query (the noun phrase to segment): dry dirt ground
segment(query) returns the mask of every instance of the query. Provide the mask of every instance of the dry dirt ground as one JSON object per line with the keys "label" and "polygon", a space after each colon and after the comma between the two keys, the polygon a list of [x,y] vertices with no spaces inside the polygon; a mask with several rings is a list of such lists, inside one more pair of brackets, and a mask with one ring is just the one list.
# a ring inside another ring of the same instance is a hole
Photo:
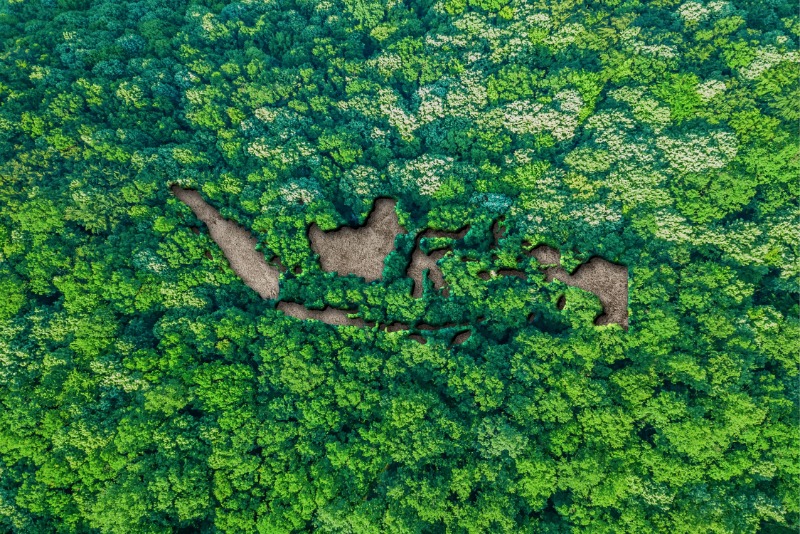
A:
{"label": "dry dirt ground", "polygon": [[362,227],[344,227],[330,231],[322,231],[315,223],[309,227],[308,234],[312,249],[319,255],[322,269],[329,272],[335,272],[340,275],[352,274],[364,278],[367,282],[381,279],[385,258],[393,249],[396,235],[407,232],[399,223],[395,208],[396,201],[388,198],[377,198],[374,203],[373,208]]}
{"label": "dry dirt ground", "polygon": [[440,289],[446,284],[442,273],[437,263],[450,249],[445,247],[440,249],[431,250],[426,255],[422,250],[420,244],[421,239],[426,238],[433,238],[440,237],[454,239],[462,239],[470,228],[467,226],[455,232],[428,229],[418,234],[416,238],[415,245],[406,273],[414,282],[412,292],[413,298],[421,298],[423,294],[423,273],[427,268],[428,272],[428,277],[431,281],[434,289]]}
{"label": "dry dirt ground", "polygon": [[367,323],[362,319],[348,317],[354,312],[349,310],[345,310],[329,307],[319,310],[309,309],[300,304],[286,301],[280,301],[277,305],[277,309],[290,316],[303,320],[318,320],[327,324],[334,325],[348,325],[360,327],[366,327]]}
{"label": "dry dirt ground", "polygon": [[597,295],[605,311],[594,322],[599,325],[617,323],[627,330],[628,326],[628,272],[627,267],[615,264],[598,257],[594,257],[577,268],[573,274],[569,274],[560,264],[560,254],[558,250],[548,246],[540,246],[533,249],[531,253],[544,268],[546,281],[559,280],[570,286],[577,287]]}
{"label": "dry dirt ground", "polygon": [[[325,232],[313,223],[307,231],[312,248],[319,256],[323,270],[343,275],[353,274],[372,282],[381,278],[386,256],[393,249],[396,236],[407,231],[399,224],[395,208],[396,200],[378,197],[363,227],[347,227]],[[220,247],[234,272],[264,299],[277,299],[279,295],[279,265],[271,264],[255,249],[256,240],[245,228],[225,219],[196,192],[173,185],[170,191],[190,208],[196,216],[207,225],[211,237]],[[627,268],[595,256],[570,274],[560,265],[560,252],[551,247],[542,244],[529,252],[539,263],[547,281],[555,279],[598,295],[605,312],[596,319],[596,324],[617,323],[628,329],[627,303],[628,299]],[[419,299],[423,293],[423,275],[426,270],[434,288],[440,289],[446,284],[437,262],[451,249],[444,247],[423,252],[420,246],[421,239],[440,237],[462,239],[470,228],[466,227],[456,232],[428,229],[418,234],[406,274],[414,281],[412,296]],[[348,316],[354,312],[328,307],[321,310],[309,309],[298,303],[279,301],[276,309],[293,317],[304,320],[317,320],[327,324],[372,327],[376,324]],[[495,247],[503,236],[505,229],[496,221],[491,228]],[[526,278],[525,272],[514,269],[499,269],[496,275]],[[409,330],[409,326],[401,323],[377,326],[386,331]],[[464,330],[456,334],[451,344],[461,344],[469,338],[470,330]],[[417,325],[417,330],[441,330],[455,325]],[[417,334],[409,334],[410,338],[425,343],[425,338]],[[477,274],[483,279],[490,279],[489,272]],[[559,309],[564,308],[561,298]]]}
{"label": "dry dirt ground", "polygon": [[264,299],[276,299],[279,294],[279,273],[278,269],[268,264],[263,254],[255,249],[256,240],[249,231],[232,221],[227,220],[221,217],[218,211],[208,204],[197,191],[189,190],[173,185],[171,189],[173,194],[190,208],[198,218],[206,224],[211,238],[218,244],[233,271],[241,278],[244,283],[253,289]]}

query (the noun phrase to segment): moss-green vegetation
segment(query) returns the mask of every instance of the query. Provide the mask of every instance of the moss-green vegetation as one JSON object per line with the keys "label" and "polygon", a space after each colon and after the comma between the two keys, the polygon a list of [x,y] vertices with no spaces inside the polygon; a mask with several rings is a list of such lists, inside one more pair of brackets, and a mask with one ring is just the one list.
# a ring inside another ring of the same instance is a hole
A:
{"label": "moss-green vegetation", "polygon": [[[777,532],[800,527],[798,435],[798,150],[800,29],[795,2],[643,0],[246,1],[182,0],[9,0],[0,8],[0,531],[42,533],[293,532]],[[365,321],[457,325],[416,344],[407,333],[298,321],[269,306],[234,274],[203,226],[168,189],[171,183],[198,190],[226,217],[255,232],[266,259],[277,255],[286,267],[280,290],[295,302],[358,310]],[[358,223],[380,195],[396,198],[404,229],[378,283],[324,273],[309,246],[306,229],[313,222],[324,230]],[[559,248],[567,272],[596,255],[629,267],[631,327],[592,324],[600,305],[592,294],[533,276],[535,265],[513,264],[525,242]],[[451,292],[412,298],[406,262],[421,228],[455,229],[472,226],[461,247],[439,262]],[[449,346],[463,323],[484,318],[462,345]],[[478,273],[521,268],[534,285],[511,275],[482,280]],[[492,251],[492,222],[503,214],[507,229],[498,249]]]}

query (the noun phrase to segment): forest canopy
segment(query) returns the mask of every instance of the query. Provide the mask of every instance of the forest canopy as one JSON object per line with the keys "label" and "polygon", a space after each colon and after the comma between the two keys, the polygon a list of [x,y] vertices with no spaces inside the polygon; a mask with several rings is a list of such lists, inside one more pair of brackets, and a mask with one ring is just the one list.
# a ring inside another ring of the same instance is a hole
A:
{"label": "forest canopy", "polygon": [[[800,16],[789,0],[388,0],[158,0],[8,0],[0,12],[0,531],[29,533],[332,532],[350,533],[791,532],[800,527],[800,383],[799,228]],[[365,321],[461,325],[485,319],[461,345],[450,344],[460,326],[430,332],[423,345],[404,332],[297,320],[254,292],[234,273],[204,224],[169,189],[173,185],[197,191],[226,218],[251,231],[264,258],[281,261],[281,297],[321,310],[325,305],[356,310]],[[377,197],[392,197],[405,235],[398,235],[378,281],[324,271],[308,240],[309,225],[327,231],[363,223]],[[529,244],[553,247],[567,273],[597,256],[628,268],[629,326],[593,324],[602,307],[595,295],[537,273],[535,259],[518,255]],[[405,259],[419,245],[427,255],[445,238],[414,239],[426,227],[455,232],[469,225],[463,246],[437,260],[450,289],[445,293],[427,280],[415,298]],[[515,276],[478,275],[523,269],[529,284]],[[503,239],[493,239],[493,222],[503,218]]]}

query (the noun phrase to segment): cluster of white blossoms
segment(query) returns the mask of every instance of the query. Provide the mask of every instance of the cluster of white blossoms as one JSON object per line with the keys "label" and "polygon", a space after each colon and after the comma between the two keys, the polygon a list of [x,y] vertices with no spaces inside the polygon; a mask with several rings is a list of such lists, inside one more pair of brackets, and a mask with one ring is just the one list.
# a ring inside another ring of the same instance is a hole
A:
{"label": "cluster of white blossoms", "polygon": [[374,58],[366,61],[367,66],[375,69],[381,76],[388,77],[393,76],[394,72],[399,71],[402,67],[402,59],[398,54],[390,52],[383,52]]}
{"label": "cluster of white blossoms", "polygon": [[[650,136],[644,135],[636,131],[636,122],[627,111],[614,110],[599,113],[588,120],[587,125],[594,133],[594,143],[606,149],[601,152],[603,160],[597,164],[610,168],[603,180],[603,184],[610,189],[609,199],[621,202],[626,209],[638,206],[646,206],[650,209],[669,206],[673,203],[669,191],[664,186],[668,176],[657,169],[657,164],[663,157]],[[566,159],[575,159],[579,166],[584,164],[583,157],[570,155]]]}
{"label": "cluster of white blossoms", "polygon": [[486,86],[486,81],[483,72],[476,70],[465,70],[458,79],[449,84],[449,89],[445,98],[448,113],[457,116],[479,117],[482,113],[484,108],[488,105],[488,96]]}
{"label": "cluster of white blossoms", "polygon": [[452,25],[457,29],[467,35],[488,40],[491,44],[496,44],[500,38],[504,36],[504,30],[492,24],[490,24],[486,17],[476,12],[467,12],[463,15],[453,20]]}
{"label": "cluster of white blossoms", "polygon": [[681,19],[686,23],[690,24],[699,22],[707,18],[711,12],[708,7],[704,6],[701,2],[694,1],[683,3],[678,9],[678,13]]}
{"label": "cluster of white blossoms", "polygon": [[209,39],[214,40],[228,34],[229,31],[224,24],[219,22],[214,14],[209,12],[201,16],[201,26]]}
{"label": "cluster of white blossoms", "polygon": [[693,236],[693,229],[692,225],[688,224],[685,218],[672,211],[660,210],[654,214],[654,220],[656,227],[655,232],[655,236],[666,241],[679,242],[687,242],[692,240]]}
{"label": "cluster of white blossoms", "polygon": [[564,162],[573,170],[585,173],[602,172],[609,169],[614,160],[612,156],[608,151],[584,146],[576,148],[565,157]]}
{"label": "cluster of white blossoms", "polygon": [[526,37],[513,37],[500,45],[489,55],[489,60],[494,63],[500,63],[522,59],[526,57],[529,52],[531,43],[530,39]]}
{"label": "cluster of white blossoms", "polygon": [[695,134],[689,134],[680,138],[674,138],[662,136],[656,138],[656,146],[663,151],[665,158],[675,170],[685,173],[689,172],[698,173],[713,169],[722,169],[735,158],[738,150],[738,142],[735,134],[723,131],[716,131],[707,136],[702,136]]}
{"label": "cluster of white blossoms", "polygon": [[480,123],[503,127],[515,134],[526,134],[549,133],[558,141],[564,141],[573,137],[578,126],[578,115],[584,104],[579,92],[572,90],[565,90],[558,93],[552,103],[547,107],[541,104],[527,100],[514,101],[492,110],[478,118]]}
{"label": "cluster of white blossoms", "polygon": [[769,253],[774,243],[770,243],[764,234],[755,223],[748,221],[738,221],[732,225],[729,225],[723,228],[713,227],[696,226],[693,243],[697,245],[710,245],[718,248],[728,256],[737,262],[754,265],[763,265],[765,256]]}
{"label": "cluster of white blossoms", "polygon": [[740,73],[743,78],[750,80],[757,78],[766,71],[782,62],[787,61],[793,63],[800,63],[800,52],[795,50],[791,51],[781,51],[771,44],[763,47],[758,47],[755,59],[746,67],[740,69]]}
{"label": "cluster of white blossoms", "polygon": [[144,390],[149,388],[149,382],[141,378],[136,378],[122,369],[119,363],[108,361],[102,361],[95,359],[90,362],[89,365],[93,373],[100,378],[100,383],[107,387],[120,389],[127,393],[139,390]]}
{"label": "cluster of white blossoms", "polygon": [[722,80],[711,79],[700,83],[696,86],[696,91],[701,98],[705,101],[709,101],[717,95],[720,94],[726,90],[726,85]]}
{"label": "cluster of white blossoms", "polygon": [[443,180],[454,172],[454,159],[450,157],[435,156],[424,154],[418,158],[399,164],[393,161],[389,165],[388,174],[393,181],[410,191],[426,196],[432,196],[438,191]]}
{"label": "cluster of white blossoms", "polygon": [[667,179],[664,174],[648,166],[625,163],[621,164],[606,177],[603,184],[611,190],[610,199],[620,201],[627,208],[641,206],[650,208],[671,206],[673,202],[669,192],[663,185]]}
{"label": "cluster of white blossoms", "polygon": [[545,38],[544,43],[551,47],[556,51],[566,47],[576,41],[578,37],[586,33],[587,31],[584,26],[578,23],[569,23],[560,27],[553,33]]}
{"label": "cluster of white blossoms", "polygon": [[610,92],[609,95],[616,100],[628,104],[633,113],[635,119],[651,126],[656,133],[659,132],[671,122],[671,113],[669,107],[663,105],[656,99],[646,94],[646,89],[642,87],[624,87]]}
{"label": "cluster of white blossoms", "polygon": [[303,177],[299,178],[292,182],[285,184],[279,188],[280,197],[288,203],[295,203],[300,201],[307,205],[322,196],[321,189],[318,182],[312,179]]}
{"label": "cluster of white blossoms", "polygon": [[257,119],[265,123],[271,123],[275,121],[280,111],[278,108],[261,107],[254,110],[254,114]]}
{"label": "cluster of white blossoms", "polygon": [[425,45],[434,48],[441,48],[445,46],[459,48],[467,48],[470,44],[470,40],[464,35],[449,35],[437,34],[435,35],[427,35],[425,39]]}
{"label": "cluster of white blossoms", "polygon": [[[377,103],[380,114],[386,117],[390,125],[396,129],[403,138],[411,138],[414,132],[419,126],[418,122],[415,116],[411,114],[399,105],[399,97],[395,90],[388,89],[380,89],[378,96],[378,101]],[[374,107],[375,102],[367,104]]]}
{"label": "cluster of white blossoms", "polygon": [[625,150],[629,140],[628,132],[635,129],[636,123],[629,113],[618,110],[611,111],[602,111],[590,117],[586,122],[587,129],[594,130],[594,139],[596,143],[607,146],[613,157],[619,159],[620,152]]}
{"label": "cluster of white blossoms", "polygon": [[320,165],[320,157],[315,147],[306,141],[295,139],[288,143],[276,146],[269,144],[266,139],[261,138],[251,143],[247,148],[247,152],[256,157],[287,167],[302,163],[313,168]]}
{"label": "cluster of white blossoms", "polygon": [[569,213],[569,219],[581,221],[588,226],[595,227],[602,225],[608,225],[608,223],[619,223],[622,219],[622,214],[616,210],[603,203],[594,203],[578,208],[572,209]]}
{"label": "cluster of white blossoms", "polygon": [[650,44],[638,38],[641,33],[642,27],[627,27],[621,34],[621,41],[629,46],[635,54],[652,57],[659,59],[671,59],[677,57],[677,52],[675,48],[671,46],[662,44]]}
{"label": "cluster of white blossoms", "polygon": [[507,166],[520,166],[532,163],[536,157],[536,153],[533,149],[529,149],[517,149],[511,154],[505,156],[504,159]]}
{"label": "cluster of white blossoms", "polygon": [[800,213],[793,213],[771,221],[768,227],[768,246],[772,249],[776,249],[781,251],[781,277],[790,280],[797,280],[800,275],[800,262],[795,244],[800,243]]}
{"label": "cluster of white blossoms", "polygon": [[[551,169],[537,179],[530,193],[525,195],[512,207],[511,215],[515,217],[519,215],[524,221],[524,225],[531,233],[546,233],[551,230],[550,225],[555,220],[566,220],[566,216],[562,211],[567,204],[566,199],[570,194],[564,190],[564,178],[566,173],[560,169]],[[525,206],[524,212],[519,206]]]}
{"label": "cluster of white blossoms", "polygon": [[662,44],[647,44],[646,42],[638,40],[633,40],[631,45],[635,54],[643,56],[647,56],[659,59],[671,59],[676,58],[678,54],[675,47]]}
{"label": "cluster of white blossoms", "polygon": [[579,92],[575,90],[563,90],[556,94],[553,102],[559,107],[562,112],[576,115],[579,114],[584,105],[584,102]]}
{"label": "cluster of white blossoms", "polygon": [[370,166],[356,165],[344,173],[340,181],[340,188],[345,191],[363,198],[371,198],[375,196],[376,190],[380,187],[382,178],[379,172],[374,168]]}
{"label": "cluster of white blossoms", "polygon": [[[294,132],[306,130],[311,124],[311,120],[307,117],[289,108],[276,108],[262,107],[254,110],[254,117],[270,131],[270,138],[282,142],[287,142],[294,137]],[[258,123],[257,124],[252,118],[244,120],[243,131],[248,131],[255,130]]]}
{"label": "cluster of white blossoms", "polygon": [[416,108],[416,115],[417,121],[420,126],[445,117],[446,116],[445,103],[446,88],[440,84],[435,84],[424,86],[419,88],[414,97]]}
{"label": "cluster of white blossoms", "polygon": [[695,0],[682,4],[678,9],[678,14],[685,24],[690,25],[696,24],[710,18],[715,18],[728,15],[734,12],[735,8],[730,2],[717,0],[704,4]]}
{"label": "cluster of white blossoms", "polygon": [[132,257],[132,261],[135,267],[151,271],[151,272],[158,273],[162,272],[167,265],[161,258],[152,251],[147,249],[142,249],[134,253]]}
{"label": "cluster of white blossoms", "polygon": [[526,4],[518,7],[515,13],[515,21],[511,26],[511,31],[518,34],[520,33],[524,34],[528,31],[533,28],[548,30],[552,29],[553,25],[551,16],[547,13],[540,11],[533,7]]}
{"label": "cluster of white blossoms", "polygon": [[198,296],[192,291],[188,291],[179,284],[165,283],[160,287],[159,292],[163,305],[167,308],[203,308],[209,304],[206,300]]}

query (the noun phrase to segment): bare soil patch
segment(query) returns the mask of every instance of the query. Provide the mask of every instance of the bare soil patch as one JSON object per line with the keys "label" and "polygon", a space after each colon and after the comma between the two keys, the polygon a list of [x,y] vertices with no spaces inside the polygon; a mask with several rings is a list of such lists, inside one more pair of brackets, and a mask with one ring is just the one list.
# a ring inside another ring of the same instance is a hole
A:
{"label": "bare soil patch", "polygon": [[471,336],[472,332],[471,330],[466,330],[456,334],[453,338],[451,345],[458,345],[462,344],[468,340]]}
{"label": "bare soil patch", "polygon": [[505,235],[506,231],[506,227],[502,224],[505,220],[503,216],[501,216],[494,221],[491,226],[491,231],[493,239],[492,249],[499,247],[499,242]]}
{"label": "bare soil patch", "polygon": [[561,267],[550,267],[545,272],[546,280],[558,279],[568,285],[578,287],[597,295],[604,309],[603,313],[595,320],[595,324],[601,325],[613,323],[620,324],[626,331],[628,327],[628,272],[627,267],[615,264],[598,257],[593,257],[588,262],[583,264],[571,275]]}
{"label": "bare soil patch", "polygon": [[[378,198],[363,227],[345,227],[326,233],[313,223],[307,232],[313,249],[319,255],[323,270],[344,274],[353,274],[370,281],[381,279],[386,256],[393,250],[396,236],[407,231],[399,224],[393,199]],[[208,226],[210,236],[219,246],[233,270],[247,286],[253,289],[264,299],[276,299],[279,294],[279,274],[287,270],[276,256],[268,261],[256,248],[257,241],[249,231],[232,221],[226,220],[195,191],[172,185],[171,192]],[[627,303],[628,299],[627,268],[595,256],[570,274],[561,266],[559,250],[541,244],[527,253],[537,259],[547,281],[558,279],[568,285],[581,288],[598,296],[605,311],[594,322],[599,325],[613,323],[628,327]],[[422,297],[425,271],[435,290],[447,287],[437,263],[451,248],[444,243],[424,254],[421,245],[422,238],[437,238],[462,239],[469,229],[468,225],[456,232],[428,229],[417,234],[407,274],[414,282],[412,294],[416,299]],[[289,316],[304,320],[316,320],[331,325],[348,325],[362,327],[375,327],[376,323],[348,316],[355,312],[336,308],[310,309],[298,303],[279,301],[276,308]],[[497,246],[505,231],[500,218],[492,225],[493,247]],[[406,323],[377,324],[379,329],[391,332],[412,329]],[[434,331],[457,326],[451,323],[437,326],[421,323],[412,328],[419,331]],[[517,269],[503,268],[497,271],[496,276],[510,276],[526,279],[525,272]],[[472,334],[469,329],[456,332],[452,340],[453,346],[462,343]],[[412,332],[408,337],[422,343],[427,342],[423,336]],[[495,274],[483,271],[477,275],[487,281]],[[563,309],[565,301],[562,296],[557,307]],[[193,233],[199,233],[199,228],[191,226]]]}
{"label": "bare soil patch", "polygon": [[[547,282],[557,279],[570,286],[578,287],[594,294],[598,297],[604,309],[603,313],[594,322],[599,325],[614,323],[620,324],[624,329],[628,329],[628,272],[627,267],[615,264],[598,257],[594,257],[577,268],[573,274],[569,274],[560,264],[560,254],[558,250],[545,245],[541,245],[531,250],[530,254],[535,257],[543,268]],[[562,296],[558,303],[558,309],[563,309],[566,300]]]}
{"label": "bare soil patch", "polygon": [[528,254],[532,256],[543,266],[560,265],[560,252],[556,249],[546,245],[541,245],[532,249]]}
{"label": "bare soil patch", "polygon": [[310,309],[298,303],[283,301],[277,303],[277,309],[290,316],[303,320],[315,320],[320,321],[326,324],[339,326],[346,325],[361,327],[365,327],[369,325],[363,319],[348,317],[356,311],[351,310],[345,310],[327,306],[321,310]]}
{"label": "bare soil patch", "polygon": [[527,278],[526,272],[516,269],[512,269],[504,268],[498,270],[497,273],[498,276],[509,276],[516,277],[523,280]]}
{"label": "bare soil patch", "polygon": [[441,289],[446,285],[443,275],[437,263],[451,248],[445,247],[432,250],[427,254],[423,253],[420,243],[423,238],[439,238],[462,239],[470,229],[468,225],[455,232],[450,232],[441,230],[427,229],[417,235],[413,252],[406,273],[413,281],[412,296],[417,299],[423,297],[423,272],[428,269],[428,277],[435,289]]}
{"label": "bare soil patch", "polygon": [[442,249],[434,251],[426,256],[418,246],[413,250],[411,261],[407,269],[407,275],[414,281],[412,292],[413,298],[421,298],[423,295],[423,274],[426,269],[428,270],[428,277],[431,281],[434,289],[441,289],[444,285],[444,279],[440,268],[438,267],[437,262],[447,253],[448,249]]}
{"label": "bare soil patch", "polygon": [[204,222],[209,230],[210,237],[217,243],[228,261],[231,268],[242,280],[245,284],[253,289],[264,299],[276,299],[279,294],[279,273],[278,269],[268,264],[263,254],[256,250],[257,241],[249,231],[234,222],[222,218],[218,211],[208,204],[197,191],[185,189],[173,184],[171,191],[178,199],[188,206],[200,220]]}
{"label": "bare soil patch", "polygon": [[395,209],[396,201],[388,198],[377,198],[374,203],[373,208],[362,227],[343,227],[330,231],[323,231],[315,223],[309,227],[308,234],[312,249],[319,255],[322,269],[328,272],[335,272],[340,275],[352,274],[363,278],[367,281],[381,280],[385,257],[393,250],[396,236],[407,231],[399,224]]}

